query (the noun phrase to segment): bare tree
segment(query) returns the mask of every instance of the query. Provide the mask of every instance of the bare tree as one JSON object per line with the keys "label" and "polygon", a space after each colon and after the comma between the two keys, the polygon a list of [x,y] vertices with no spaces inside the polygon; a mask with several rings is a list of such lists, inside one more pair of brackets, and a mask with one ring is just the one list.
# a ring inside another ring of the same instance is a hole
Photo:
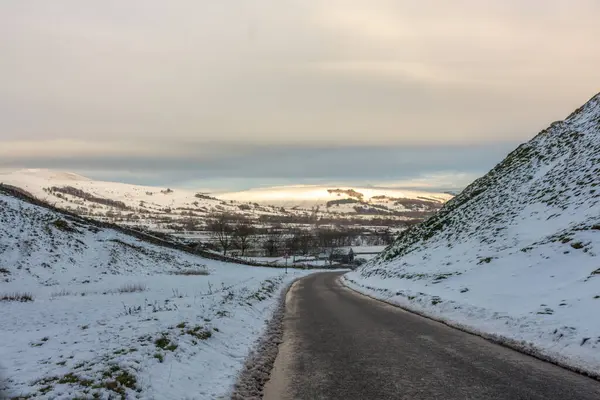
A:
{"label": "bare tree", "polygon": [[303,230],[298,232],[298,236],[299,248],[300,253],[305,256],[309,254],[315,247],[317,247],[316,243],[316,239],[311,230]]}
{"label": "bare tree", "polygon": [[219,244],[222,250],[224,255],[226,255],[228,250],[232,247],[233,241],[234,227],[232,218],[229,214],[223,213],[217,215],[210,219],[207,225],[207,229],[216,240]]}
{"label": "bare tree", "polygon": [[393,235],[390,229],[386,228],[387,229],[380,229],[373,232],[372,235],[374,237],[373,244],[376,245],[388,245],[392,243],[394,239]]}
{"label": "bare tree", "polygon": [[244,256],[246,250],[250,248],[254,239],[256,233],[256,229],[251,223],[248,219],[240,219],[235,226],[233,231],[234,237],[234,244],[241,252],[241,256]]}
{"label": "bare tree", "polygon": [[317,236],[319,245],[327,254],[331,265],[335,256],[339,254],[339,248],[342,244],[345,236],[342,232],[336,229],[321,227],[317,232]]}
{"label": "bare tree", "polygon": [[284,235],[284,231],[282,227],[277,225],[267,229],[263,243],[263,247],[269,257],[273,257],[277,255],[281,250],[283,243]]}
{"label": "bare tree", "polygon": [[182,220],[182,225],[184,229],[185,230],[189,232],[192,231],[196,231],[197,229],[197,220],[195,219],[191,216],[190,216]]}
{"label": "bare tree", "polygon": [[301,237],[302,231],[298,229],[293,229],[285,240],[285,247],[294,258],[300,250],[301,246]]}

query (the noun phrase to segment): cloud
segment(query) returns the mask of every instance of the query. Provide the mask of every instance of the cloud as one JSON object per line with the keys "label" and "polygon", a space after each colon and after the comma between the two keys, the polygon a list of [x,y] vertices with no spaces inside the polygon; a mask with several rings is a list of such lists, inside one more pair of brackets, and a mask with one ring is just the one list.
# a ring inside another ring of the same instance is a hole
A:
{"label": "cloud", "polygon": [[239,154],[279,159],[277,153],[258,152],[255,148],[275,151],[288,147],[314,148],[359,147],[386,147],[488,145],[526,140],[551,122],[567,115],[598,90],[600,56],[592,39],[600,34],[596,19],[600,6],[596,1],[533,0],[529,1],[415,1],[319,0],[303,2],[288,0],[226,1],[103,0],[84,3],[78,0],[24,0],[0,4],[0,156],[3,165],[42,164],[104,169],[117,163],[141,170],[186,160],[197,167],[199,161],[222,157],[242,176],[246,167],[236,161]]}
{"label": "cloud", "polygon": [[472,179],[480,176],[502,159],[517,143],[507,142],[503,144],[455,146],[315,146],[287,145],[255,146],[225,145],[211,148],[210,155],[195,153],[193,147],[184,153],[177,152],[161,154],[135,155],[124,154],[107,156],[100,153],[66,157],[34,157],[23,159],[19,156],[12,159],[4,156],[0,158],[0,168],[47,168],[71,171],[97,179],[124,181],[141,184],[178,186],[232,190],[262,186],[298,184],[347,183],[378,186],[395,185],[433,190],[462,188]]}

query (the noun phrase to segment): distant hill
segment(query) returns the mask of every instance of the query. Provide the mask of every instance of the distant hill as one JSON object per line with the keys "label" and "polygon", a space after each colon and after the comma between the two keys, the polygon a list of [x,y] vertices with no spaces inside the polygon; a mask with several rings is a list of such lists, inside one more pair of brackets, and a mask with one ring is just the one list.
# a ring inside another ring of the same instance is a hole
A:
{"label": "distant hill", "polygon": [[176,188],[143,186],[114,182],[97,181],[72,173],[39,169],[31,170],[26,169],[9,173],[0,174],[0,182],[21,188],[39,199],[61,208],[101,220],[107,220],[127,225],[141,226],[154,230],[170,231],[189,230],[201,230],[206,218],[217,213],[228,213],[267,223],[291,223],[321,218],[327,221],[352,221],[367,225],[377,225],[377,220],[397,221],[396,225],[400,226],[405,222],[418,221],[435,213],[452,196],[447,194],[393,190],[378,190],[363,188],[332,188],[312,186],[269,188],[217,195]]}
{"label": "distant hill", "polygon": [[245,191],[221,194],[219,197],[227,200],[246,201],[256,202],[260,204],[271,204],[288,208],[310,209],[315,207],[326,208],[333,213],[356,213],[354,206],[346,207],[334,207],[346,204],[362,204],[368,207],[385,207],[391,211],[401,212],[406,211],[437,211],[442,205],[454,196],[444,193],[410,191],[399,189],[387,189],[356,187],[338,187],[307,185],[298,186],[287,186],[259,189],[254,189]]}

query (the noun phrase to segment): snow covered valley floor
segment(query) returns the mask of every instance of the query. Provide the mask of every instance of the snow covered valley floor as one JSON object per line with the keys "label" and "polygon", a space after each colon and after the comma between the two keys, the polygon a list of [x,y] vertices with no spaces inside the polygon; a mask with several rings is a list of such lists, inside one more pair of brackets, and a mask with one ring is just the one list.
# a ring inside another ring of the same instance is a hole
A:
{"label": "snow covered valley floor", "polygon": [[280,293],[291,281],[310,272],[290,269],[287,275],[280,269],[251,267],[203,259],[194,255],[150,244],[110,229],[102,229],[0,193],[0,359],[1,392],[10,398],[53,399],[97,398],[102,399],[136,398],[145,399],[222,399],[228,397],[247,356],[265,329],[266,323],[278,305]]}

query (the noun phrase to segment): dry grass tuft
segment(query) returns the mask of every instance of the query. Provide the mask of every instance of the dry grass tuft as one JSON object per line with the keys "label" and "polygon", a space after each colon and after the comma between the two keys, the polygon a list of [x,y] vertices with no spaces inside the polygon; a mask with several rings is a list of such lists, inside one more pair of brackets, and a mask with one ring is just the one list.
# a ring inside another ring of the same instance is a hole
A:
{"label": "dry grass tuft", "polygon": [[25,292],[19,293],[21,292],[16,292],[14,293],[10,293],[0,294],[0,301],[13,302],[29,302],[34,300],[33,294]]}
{"label": "dry grass tuft", "polygon": [[120,293],[127,293],[142,292],[146,291],[147,288],[145,284],[138,283],[136,284],[127,284],[122,286],[118,289],[116,290]]}
{"label": "dry grass tuft", "polygon": [[174,275],[195,276],[204,276],[209,275],[209,271],[206,269],[184,269],[186,270],[181,270],[173,272]]}

